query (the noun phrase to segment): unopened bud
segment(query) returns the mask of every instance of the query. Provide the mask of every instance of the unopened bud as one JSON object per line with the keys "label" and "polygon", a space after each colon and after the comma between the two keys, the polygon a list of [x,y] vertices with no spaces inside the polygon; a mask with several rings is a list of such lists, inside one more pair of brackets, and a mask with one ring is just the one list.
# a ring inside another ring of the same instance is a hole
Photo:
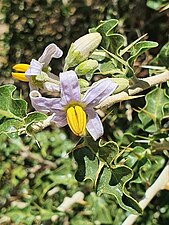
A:
{"label": "unopened bud", "polygon": [[76,74],[80,76],[88,74],[93,74],[93,72],[97,69],[98,65],[98,62],[95,60],[90,59],[88,60],[87,60],[79,64],[75,69],[75,72],[78,73]]}
{"label": "unopened bud", "polygon": [[84,79],[80,79],[78,80],[80,87],[80,89],[84,88],[89,87],[89,82]]}
{"label": "unopened bud", "polygon": [[129,80],[124,78],[110,78],[112,81],[118,84],[118,86],[113,93],[116,94],[123,91],[124,90],[128,87],[129,87]]}
{"label": "unopened bud", "polygon": [[94,32],[96,33],[90,33],[83,36],[78,39],[73,43],[71,45],[66,58],[65,61],[64,71],[71,67],[73,67],[86,60],[93,51],[97,48],[101,41],[102,37],[99,32]]}

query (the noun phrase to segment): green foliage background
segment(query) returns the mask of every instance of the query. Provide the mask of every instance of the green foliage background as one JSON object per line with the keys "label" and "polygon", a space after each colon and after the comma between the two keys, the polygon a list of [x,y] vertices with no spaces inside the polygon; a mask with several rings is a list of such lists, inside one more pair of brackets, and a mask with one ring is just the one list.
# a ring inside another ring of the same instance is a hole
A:
{"label": "green foliage background", "polygon": [[[84,153],[84,158],[88,164],[93,163],[86,155],[86,149],[75,150],[73,159],[71,152],[77,141],[66,129],[59,130],[53,126],[38,133],[33,137],[23,136],[11,139],[3,134],[0,135],[0,208],[0,224],[65,224],[78,225],[121,224],[128,214],[117,205],[117,201],[113,195],[103,195],[97,196],[90,181],[81,181],[87,178],[92,179],[92,172],[87,170],[88,177],[78,178],[79,169],[76,161]],[[168,40],[168,11],[158,12],[166,1],[123,0],[113,1],[89,0],[79,1],[71,0],[63,1],[59,0],[37,1],[31,0],[23,1],[15,0],[11,1],[3,0],[1,4],[1,24],[5,24],[10,30],[1,35],[1,75],[0,80],[1,84],[13,84],[15,80],[11,79],[11,69],[14,64],[21,62],[29,63],[32,58],[38,58],[44,49],[49,43],[54,42],[63,50],[65,55],[71,43],[81,36],[87,33],[89,28],[97,26],[100,20],[115,19],[119,20],[118,32],[125,35],[129,44],[139,36],[148,32],[149,40],[158,42],[159,46],[140,58],[137,64],[141,64],[144,60],[148,62],[159,52],[161,48]],[[148,136],[153,130],[158,131],[165,122],[166,118],[147,126],[147,121],[152,118],[141,112],[137,115],[135,111],[131,120],[127,116],[130,108],[144,107],[146,111],[154,113],[154,109],[158,109],[159,120],[166,115],[163,109],[166,96],[164,90],[167,86],[163,85],[161,89],[154,89],[144,99],[128,101],[113,109],[113,116],[108,116],[104,124],[106,132],[104,136],[115,141],[121,146],[127,146],[133,141],[137,140],[138,136]],[[128,159],[127,163],[135,169],[142,168],[133,179],[131,187],[127,187],[138,201],[144,194],[146,189],[156,178],[169,156],[161,151],[152,155],[145,151],[147,147],[146,141],[142,146],[133,146],[134,152],[127,151],[123,156]],[[146,225],[167,225],[169,220],[169,195],[167,191],[161,191],[148,206],[143,215],[139,217],[137,225]],[[78,203],[66,212],[60,212],[56,209],[63,201],[66,196],[70,197],[79,190],[85,194],[84,202]],[[15,92],[13,96],[23,95],[23,98],[28,100],[28,85],[16,81],[15,84],[21,92]],[[59,73],[64,63],[60,60],[52,63],[52,68]],[[148,99],[158,97],[160,94],[163,105],[153,105]],[[139,77],[145,77],[149,71],[139,69],[137,73]],[[151,140],[154,148],[158,148],[159,135],[157,131],[157,138]],[[135,164],[133,154],[137,154],[139,159]],[[102,187],[97,187],[98,194],[103,193]],[[130,173],[126,171],[126,177],[122,182],[126,182]],[[29,118],[23,122],[28,126]],[[109,176],[108,171],[104,170],[105,176]],[[33,110],[28,103],[28,111]],[[131,135],[133,133],[137,136]]]}

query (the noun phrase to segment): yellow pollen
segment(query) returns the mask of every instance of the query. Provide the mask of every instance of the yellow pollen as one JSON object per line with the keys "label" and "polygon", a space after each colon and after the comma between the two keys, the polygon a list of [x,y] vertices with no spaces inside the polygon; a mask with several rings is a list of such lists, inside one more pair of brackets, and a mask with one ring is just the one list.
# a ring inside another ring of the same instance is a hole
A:
{"label": "yellow pollen", "polygon": [[67,109],[67,122],[70,128],[75,135],[80,136],[84,135],[86,126],[86,114],[82,107],[78,105],[74,105],[76,106],[72,106]]}
{"label": "yellow pollen", "polygon": [[15,64],[17,65],[13,66],[13,69],[17,71],[18,72],[12,72],[12,77],[13,77],[18,80],[26,82],[29,82],[27,78],[25,77],[25,73],[28,68],[29,68],[29,64]]}

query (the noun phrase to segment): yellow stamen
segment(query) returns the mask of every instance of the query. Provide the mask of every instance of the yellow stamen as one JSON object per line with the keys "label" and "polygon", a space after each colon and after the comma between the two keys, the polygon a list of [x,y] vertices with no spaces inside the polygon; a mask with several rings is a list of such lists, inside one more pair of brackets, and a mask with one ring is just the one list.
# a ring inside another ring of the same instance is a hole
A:
{"label": "yellow stamen", "polygon": [[27,72],[25,71],[29,68],[29,64],[15,64],[17,65],[13,66],[13,68],[15,71],[22,72]]}
{"label": "yellow stamen", "polygon": [[74,134],[78,136],[82,136],[84,134],[86,126],[86,114],[82,107],[78,105],[74,105],[76,106],[72,106],[67,109],[67,121],[70,128]]}
{"label": "yellow stamen", "polygon": [[27,78],[26,78],[24,73],[22,73],[12,72],[12,77],[18,80],[26,82],[29,82]]}
{"label": "yellow stamen", "polygon": [[13,77],[18,80],[26,82],[29,82],[27,78],[25,77],[25,73],[28,68],[29,68],[29,64],[15,64],[17,65],[13,66],[13,69],[17,71],[18,72],[12,72],[12,77]]}

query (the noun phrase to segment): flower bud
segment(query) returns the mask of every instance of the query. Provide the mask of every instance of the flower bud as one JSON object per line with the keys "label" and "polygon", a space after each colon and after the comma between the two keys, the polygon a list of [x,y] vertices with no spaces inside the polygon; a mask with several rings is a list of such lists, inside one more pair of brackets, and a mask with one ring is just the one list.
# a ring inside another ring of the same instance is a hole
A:
{"label": "flower bud", "polygon": [[118,84],[118,87],[115,89],[114,94],[116,94],[123,91],[124,90],[128,87],[129,87],[129,80],[124,78],[110,78],[112,81]]}
{"label": "flower bud", "polygon": [[84,88],[89,87],[89,82],[84,79],[79,79],[78,81],[79,83],[80,89]]}
{"label": "flower bud", "polygon": [[90,59],[88,60],[87,60],[79,64],[75,69],[76,74],[80,76],[88,74],[93,74],[93,72],[97,69],[98,65],[98,62],[95,60]]}
{"label": "flower bud", "polygon": [[96,33],[90,33],[83,36],[78,39],[73,43],[71,45],[66,58],[65,61],[64,71],[71,67],[73,67],[86,60],[93,51],[97,48],[101,41],[102,37],[99,32],[94,32]]}

